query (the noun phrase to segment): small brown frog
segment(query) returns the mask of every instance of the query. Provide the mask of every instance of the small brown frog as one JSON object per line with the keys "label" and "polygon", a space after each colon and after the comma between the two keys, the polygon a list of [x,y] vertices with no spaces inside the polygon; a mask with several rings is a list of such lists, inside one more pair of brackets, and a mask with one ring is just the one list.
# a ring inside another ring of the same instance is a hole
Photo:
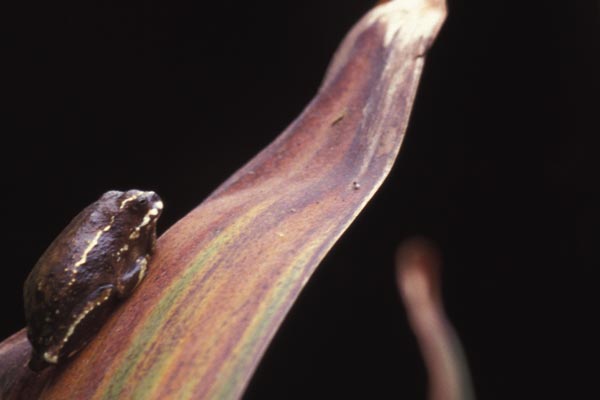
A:
{"label": "small brown frog", "polygon": [[28,338],[33,348],[29,366],[33,371],[39,371],[51,364],[56,364],[69,357],[85,346],[100,328],[120,300],[129,296],[144,277],[148,262],[155,249],[156,239],[156,223],[162,211],[163,204],[158,195],[150,191],[130,190],[126,192],[109,191],[75,217],[43,254],[29,275],[24,286],[25,314],[28,326]]}

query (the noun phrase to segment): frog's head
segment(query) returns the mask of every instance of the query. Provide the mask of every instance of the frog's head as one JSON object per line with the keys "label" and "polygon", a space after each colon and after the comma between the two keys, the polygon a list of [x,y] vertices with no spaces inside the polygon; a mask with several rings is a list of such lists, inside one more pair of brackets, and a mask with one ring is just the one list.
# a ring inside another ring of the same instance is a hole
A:
{"label": "frog's head", "polygon": [[160,198],[155,192],[151,191],[129,190],[121,194],[118,199],[119,213],[125,214],[138,224],[139,228],[143,228],[144,226],[154,224],[161,214],[163,209],[163,203]]}
{"label": "frog's head", "polygon": [[129,239],[135,240],[141,237],[149,236],[154,237],[155,233],[156,222],[163,210],[163,203],[158,195],[152,191],[130,190],[124,192],[114,191],[106,192],[99,202],[103,202],[108,206],[109,214],[113,214],[111,227],[120,232],[128,232]]}

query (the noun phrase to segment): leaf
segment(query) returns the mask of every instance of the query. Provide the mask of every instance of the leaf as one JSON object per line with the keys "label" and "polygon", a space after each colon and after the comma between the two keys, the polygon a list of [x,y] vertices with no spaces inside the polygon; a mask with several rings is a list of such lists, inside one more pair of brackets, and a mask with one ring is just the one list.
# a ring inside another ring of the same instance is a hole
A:
{"label": "leaf", "polygon": [[436,247],[430,242],[421,238],[414,238],[404,242],[397,250],[396,259],[396,270],[397,286],[403,300],[411,327],[419,343],[428,373],[429,400],[471,400],[475,398],[469,370],[461,343],[444,310],[441,287],[441,257]]}
{"label": "leaf", "polygon": [[445,4],[439,0],[396,0],[374,8],[349,33],[335,55],[318,94],[299,117],[271,144],[229,179],[198,207],[167,231],[160,239],[146,279],[130,299],[118,309],[87,348],[64,365],[37,378],[25,368],[27,343],[22,332],[0,345],[0,381],[3,397],[36,387],[45,399],[78,398],[110,399],[119,398],[239,398],[266,348],[293,302],[321,260],[379,187],[391,168],[401,144],[423,66],[425,53],[445,18]]}

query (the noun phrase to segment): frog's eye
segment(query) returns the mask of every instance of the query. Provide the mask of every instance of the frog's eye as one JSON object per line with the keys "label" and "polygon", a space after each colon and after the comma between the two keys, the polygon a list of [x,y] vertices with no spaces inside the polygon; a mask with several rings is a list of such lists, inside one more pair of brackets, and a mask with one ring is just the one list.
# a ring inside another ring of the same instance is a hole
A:
{"label": "frog's eye", "polygon": [[134,202],[132,202],[129,206],[129,210],[134,212],[137,213],[143,213],[146,211],[147,207],[147,200],[143,199],[139,199]]}
{"label": "frog's eye", "polygon": [[162,209],[162,203],[160,199],[156,193],[151,191],[146,192],[142,192],[138,191],[132,196],[122,201],[121,208],[127,208],[130,212],[139,213],[146,213],[150,210],[155,208],[158,210],[153,214],[149,214],[150,216],[154,215],[158,215]]}

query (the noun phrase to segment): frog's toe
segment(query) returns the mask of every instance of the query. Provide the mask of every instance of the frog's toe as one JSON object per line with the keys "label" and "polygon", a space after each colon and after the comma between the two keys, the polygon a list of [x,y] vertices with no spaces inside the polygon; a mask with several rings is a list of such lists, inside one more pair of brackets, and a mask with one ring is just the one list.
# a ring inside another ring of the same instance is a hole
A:
{"label": "frog's toe", "polygon": [[44,357],[37,352],[33,349],[32,348],[31,356],[28,365],[29,369],[35,372],[40,372],[50,366],[50,363],[45,360]]}

